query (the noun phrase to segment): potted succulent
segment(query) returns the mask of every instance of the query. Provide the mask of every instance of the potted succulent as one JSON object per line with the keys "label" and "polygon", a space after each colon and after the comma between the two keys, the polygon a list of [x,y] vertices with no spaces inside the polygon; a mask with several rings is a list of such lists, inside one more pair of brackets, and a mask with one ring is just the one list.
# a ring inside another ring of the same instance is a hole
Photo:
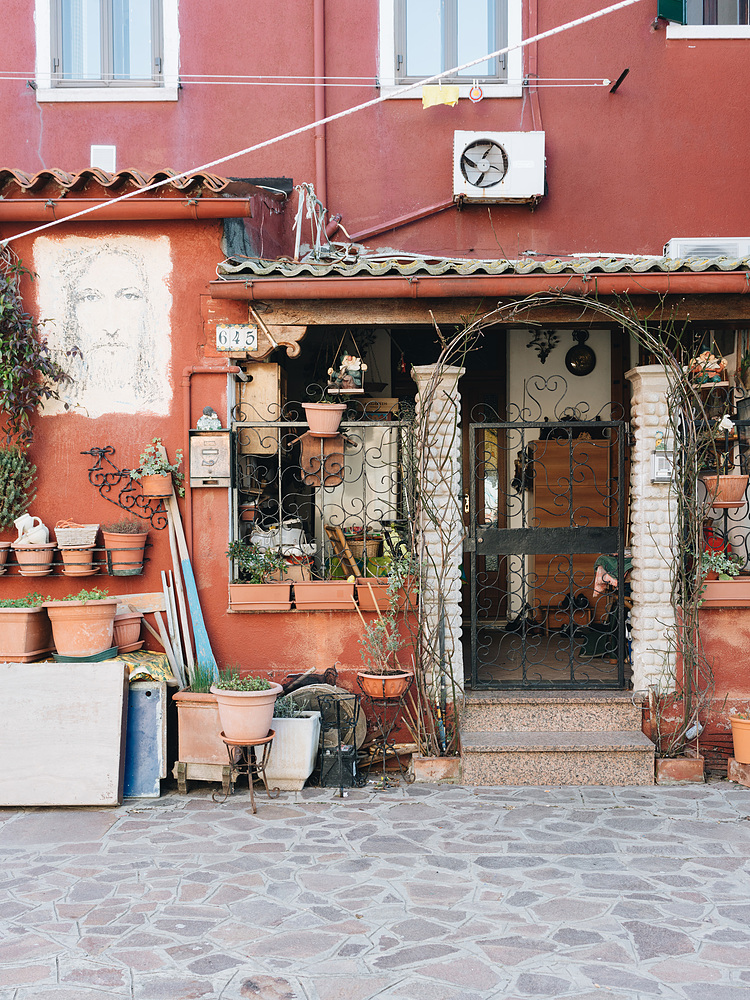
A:
{"label": "potted succulent", "polygon": [[42,605],[44,599],[39,593],[31,593],[22,598],[0,600],[0,662],[30,662],[40,659],[53,650],[50,622],[46,610]]}
{"label": "potted succulent", "polygon": [[102,527],[108,573],[113,576],[121,576],[140,575],[143,570],[144,552],[148,534],[142,523],[132,518],[125,518]]}
{"label": "potted succulent", "polygon": [[741,764],[750,764],[750,710],[730,710],[730,716],[731,728],[732,730],[734,759]]}
{"label": "potted succulent", "polygon": [[265,772],[269,786],[285,790],[301,790],[314,768],[317,755],[321,725],[321,712],[304,710],[291,696],[285,695],[276,699],[271,725],[275,734]]}
{"label": "potted succulent", "polygon": [[78,657],[94,656],[113,648],[114,620],[119,598],[109,598],[107,591],[96,588],[88,591],[84,589],[61,600],[46,600],[43,605],[49,615],[55,647],[60,655]]}
{"label": "potted succulent", "polygon": [[281,581],[281,576],[286,566],[285,560],[278,550],[259,546],[236,539],[230,545],[225,555],[235,562],[239,582],[230,584],[230,607],[234,610],[249,610],[262,611],[289,610],[291,606],[291,583]]}
{"label": "potted succulent", "polygon": [[269,732],[276,698],[283,692],[282,686],[263,678],[239,674],[237,667],[221,672],[210,688],[210,693],[216,697],[223,734],[227,739],[240,744],[246,744],[265,738]]}
{"label": "potted succulent", "polygon": [[155,498],[165,498],[171,496],[174,487],[177,491],[179,496],[184,496],[184,473],[180,471],[183,455],[182,449],[178,449],[175,453],[176,463],[170,463],[167,456],[166,451],[160,438],[153,438],[151,444],[146,447],[139,458],[139,468],[130,471],[130,477],[134,480],[139,482],[144,496]]}

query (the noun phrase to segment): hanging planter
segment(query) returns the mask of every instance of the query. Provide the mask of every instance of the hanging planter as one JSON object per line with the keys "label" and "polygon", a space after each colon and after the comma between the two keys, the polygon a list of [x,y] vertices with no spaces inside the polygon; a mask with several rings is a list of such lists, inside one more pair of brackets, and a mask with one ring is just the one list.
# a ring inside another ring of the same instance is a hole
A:
{"label": "hanging planter", "polygon": [[62,573],[67,576],[86,576],[93,575],[99,572],[99,566],[93,566],[93,558],[95,550],[93,546],[73,548],[63,548],[60,550],[63,563],[63,568]]}
{"label": "hanging planter", "polygon": [[722,509],[736,509],[745,505],[746,501],[745,494],[750,476],[745,475],[718,475],[701,477],[706,489],[707,499],[712,507]]}
{"label": "hanging planter", "polygon": [[144,553],[148,532],[140,530],[141,526],[137,521],[125,520],[102,527],[108,572],[113,576],[128,576],[141,574],[143,570]]}
{"label": "hanging planter", "polygon": [[10,550],[10,542],[5,541],[0,543],[0,575],[3,575],[6,571],[6,566],[8,554]]}
{"label": "hanging planter", "polygon": [[[367,366],[363,361],[351,331],[346,330],[343,335],[333,356],[338,358],[338,362],[334,362],[334,366],[328,369],[328,380],[327,393],[332,394],[364,394],[364,376]],[[354,353],[347,353],[343,348],[347,335],[351,338]]]}
{"label": "hanging planter", "polygon": [[21,576],[46,576],[53,572],[52,562],[56,543],[51,542],[43,544],[27,545],[16,543],[11,543],[20,569]]}

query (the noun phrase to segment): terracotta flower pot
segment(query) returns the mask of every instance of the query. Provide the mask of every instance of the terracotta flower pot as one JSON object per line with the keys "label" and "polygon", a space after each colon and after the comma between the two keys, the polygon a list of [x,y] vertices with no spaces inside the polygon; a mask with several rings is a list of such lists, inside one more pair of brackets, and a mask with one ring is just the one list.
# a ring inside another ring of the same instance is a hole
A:
{"label": "terracotta flower pot", "polygon": [[31,662],[40,658],[53,650],[50,623],[46,610],[41,606],[31,608],[0,608],[0,661],[15,662]]}
{"label": "terracotta flower pot", "polygon": [[156,474],[142,476],[139,481],[143,495],[152,498],[169,498],[172,494],[172,478],[171,474]]}
{"label": "terracotta flower pot", "polygon": [[0,543],[0,575],[3,575],[6,571],[7,556],[10,550],[10,542],[4,541]]}
{"label": "terracotta flower pot", "polygon": [[50,542],[44,544],[30,545],[16,544],[12,545],[22,576],[46,576],[53,572],[52,564],[56,543]]}
{"label": "terracotta flower pot", "polygon": [[710,574],[708,574],[700,595],[701,604],[700,608],[750,607],[750,577],[736,577],[729,580],[709,579]]}
{"label": "terracotta flower pot", "polygon": [[702,480],[705,486],[708,500],[713,508],[728,509],[736,509],[745,505],[745,494],[750,476],[744,475],[719,475],[717,476],[703,476]]}
{"label": "terracotta flower pot", "polygon": [[310,434],[315,437],[335,437],[338,433],[340,424],[347,407],[345,403],[303,403]]}
{"label": "terracotta flower pot", "polygon": [[294,599],[297,609],[310,610],[354,610],[354,584],[342,580],[294,582]]}
{"label": "terracotta flower pot", "polygon": [[143,616],[140,612],[128,612],[115,616],[113,626],[113,643],[119,647],[128,646],[138,643],[140,637],[141,623]]}
{"label": "terracotta flower pot", "polygon": [[140,575],[143,570],[144,552],[148,531],[133,533],[118,533],[102,531],[106,553],[108,571],[110,575],[117,576]]}
{"label": "terracotta flower pot", "polygon": [[392,671],[381,674],[370,673],[366,671],[360,671],[357,675],[359,685],[366,696],[374,700],[390,700],[399,698],[405,693],[413,680],[413,676],[411,672]]}
{"label": "terracotta flower pot", "polygon": [[212,764],[225,765],[228,759],[226,746],[221,739],[222,726],[220,721],[216,696],[210,693],[194,692],[188,689],[174,693],[173,699],[177,706],[178,720],[178,761],[185,763]]}
{"label": "terracotta flower pot", "polygon": [[730,717],[734,749],[734,759],[739,763],[746,764],[750,764],[750,719],[741,719],[734,716]]}
{"label": "terracotta flower pot", "polygon": [[58,653],[67,656],[91,656],[105,651],[113,647],[113,632],[116,609],[119,602],[117,598],[86,601],[53,601],[44,603],[51,621],[54,643]]}
{"label": "terracotta flower pot", "polygon": [[93,566],[94,546],[88,547],[76,548],[63,548],[60,550],[63,562],[63,574],[67,576],[88,576],[98,573],[99,567]]}
{"label": "terracotta flower pot", "polygon": [[262,739],[269,733],[276,698],[283,692],[281,685],[271,682],[271,688],[261,691],[241,691],[225,690],[212,686],[209,692],[216,697],[222,729],[227,739],[242,744]]}
{"label": "terracotta flower pot", "polygon": [[291,584],[283,582],[271,582],[260,584],[230,584],[230,607],[236,611],[287,611],[291,609]]}

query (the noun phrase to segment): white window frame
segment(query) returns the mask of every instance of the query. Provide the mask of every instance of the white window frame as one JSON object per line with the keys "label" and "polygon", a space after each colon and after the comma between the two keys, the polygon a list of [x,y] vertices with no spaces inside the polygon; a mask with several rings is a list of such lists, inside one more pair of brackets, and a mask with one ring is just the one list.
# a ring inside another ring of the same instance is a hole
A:
{"label": "white window frame", "polygon": [[124,87],[90,84],[84,87],[68,86],[53,86],[52,76],[53,36],[51,0],[35,0],[36,50],[36,96],[38,102],[111,102],[176,101],[178,96],[179,37],[178,20],[178,0],[162,0],[163,86],[141,86],[130,84]]}
{"label": "white window frame", "polygon": [[671,22],[667,25],[666,34],[667,39],[745,39],[750,38],[750,25],[700,25],[696,24],[682,25]]}
{"label": "white window frame", "polygon": [[[420,87],[404,94],[403,89],[408,86],[395,78],[396,20],[395,0],[380,0],[379,35],[379,80],[381,93],[391,98],[421,99],[422,95]],[[507,53],[506,59],[508,83],[488,83],[482,80],[480,84],[485,98],[517,98],[523,95],[523,49],[517,48]],[[522,39],[522,0],[507,0],[508,16],[507,45],[518,44]],[[459,98],[468,98],[473,82],[468,78],[465,83],[459,84]],[[450,85],[455,86],[455,81],[451,80]]]}

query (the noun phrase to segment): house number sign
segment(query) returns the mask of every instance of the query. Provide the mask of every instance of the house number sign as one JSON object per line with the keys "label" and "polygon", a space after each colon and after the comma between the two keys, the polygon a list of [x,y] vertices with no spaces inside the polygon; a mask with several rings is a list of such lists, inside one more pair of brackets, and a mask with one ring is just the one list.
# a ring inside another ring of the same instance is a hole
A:
{"label": "house number sign", "polygon": [[258,333],[256,325],[246,324],[216,324],[216,347],[218,351],[256,351],[258,347]]}

